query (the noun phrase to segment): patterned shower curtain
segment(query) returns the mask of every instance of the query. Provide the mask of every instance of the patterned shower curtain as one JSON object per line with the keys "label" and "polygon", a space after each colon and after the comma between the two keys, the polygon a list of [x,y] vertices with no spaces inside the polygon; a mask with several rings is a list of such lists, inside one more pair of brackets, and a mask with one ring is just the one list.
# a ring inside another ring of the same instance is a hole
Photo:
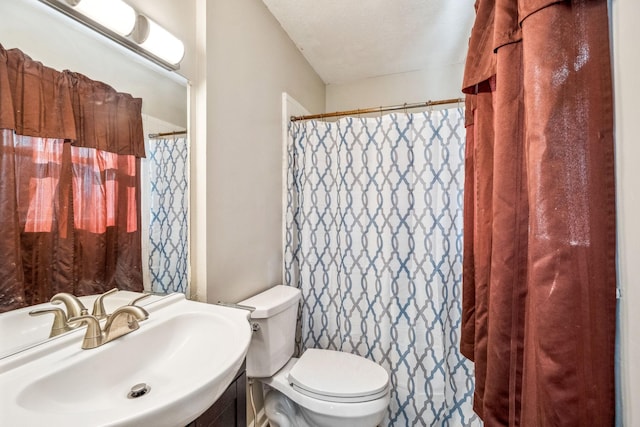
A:
{"label": "patterned shower curtain", "polygon": [[394,114],[371,118],[344,118],[335,122],[303,121],[290,123],[287,153],[285,252],[285,283],[302,289],[303,299],[300,320],[299,350],[310,348],[329,348],[358,354],[381,364],[389,372],[392,386],[391,399],[384,426],[477,426],[482,424],[472,410],[473,367],[458,351],[461,318],[462,216],[464,172],[464,121],[462,108],[413,114]]}
{"label": "patterned shower curtain", "polygon": [[189,147],[186,137],[165,139],[150,139],[148,152],[149,166],[149,176],[151,184],[150,194],[149,249],[149,267],[152,292],[163,293],[179,292],[187,294],[189,263],[188,246],[189,242],[188,197],[189,192],[188,177]]}

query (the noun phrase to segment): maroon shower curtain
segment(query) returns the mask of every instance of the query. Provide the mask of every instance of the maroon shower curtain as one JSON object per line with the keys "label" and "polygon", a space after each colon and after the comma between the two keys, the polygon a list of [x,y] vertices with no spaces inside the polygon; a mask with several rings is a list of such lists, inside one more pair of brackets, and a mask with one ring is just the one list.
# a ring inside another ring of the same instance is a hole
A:
{"label": "maroon shower curtain", "polygon": [[99,293],[115,287],[128,290],[142,291],[140,220],[140,157],[145,157],[141,113],[141,100],[116,91],[108,85],[69,71],[59,72],[31,59],[18,49],[5,50],[0,44],[0,226],[0,312],[46,301],[57,292],[68,292],[78,295]]}
{"label": "maroon shower curtain", "polygon": [[612,91],[607,7],[606,0],[476,0],[476,20],[470,40],[463,89],[467,96],[463,326],[460,350],[475,363],[476,382],[474,408],[488,426],[613,426],[615,415],[614,358],[616,290],[615,239],[615,208]]}

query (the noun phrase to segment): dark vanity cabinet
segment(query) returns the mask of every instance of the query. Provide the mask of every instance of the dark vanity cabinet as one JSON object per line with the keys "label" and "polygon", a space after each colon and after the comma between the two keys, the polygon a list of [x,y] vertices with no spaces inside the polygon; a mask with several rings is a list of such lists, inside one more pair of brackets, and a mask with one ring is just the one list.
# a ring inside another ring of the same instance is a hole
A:
{"label": "dark vanity cabinet", "polygon": [[199,417],[186,427],[246,427],[246,382],[245,365],[243,364],[236,376],[234,380],[216,402]]}

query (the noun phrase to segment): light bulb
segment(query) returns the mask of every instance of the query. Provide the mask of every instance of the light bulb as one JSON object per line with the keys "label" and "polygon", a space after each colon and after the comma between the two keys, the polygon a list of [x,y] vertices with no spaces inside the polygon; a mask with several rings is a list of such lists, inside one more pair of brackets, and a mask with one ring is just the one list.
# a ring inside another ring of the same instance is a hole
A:
{"label": "light bulb", "polygon": [[126,3],[120,0],[66,0],[74,9],[92,20],[122,36],[127,36],[133,31],[136,21],[136,11]]}
{"label": "light bulb", "polygon": [[132,36],[135,41],[144,49],[156,56],[171,64],[175,65],[179,64],[183,57],[185,50],[183,42],[158,24],[152,20],[143,15],[138,15],[138,19],[136,32]]}

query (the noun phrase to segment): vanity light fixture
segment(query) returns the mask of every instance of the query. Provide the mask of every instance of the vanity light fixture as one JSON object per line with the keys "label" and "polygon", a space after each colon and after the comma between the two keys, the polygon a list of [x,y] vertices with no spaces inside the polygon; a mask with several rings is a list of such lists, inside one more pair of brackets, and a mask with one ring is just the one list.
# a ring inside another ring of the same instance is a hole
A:
{"label": "vanity light fixture", "polygon": [[136,12],[133,8],[123,1],[119,0],[65,0],[66,3],[85,16],[122,36],[128,36],[134,29],[136,22]]}
{"label": "vanity light fixture", "polygon": [[139,13],[132,7],[122,0],[38,0],[59,11],[129,49],[168,70],[173,71],[179,69],[179,64],[184,55],[184,43],[158,24],[147,17]]}
{"label": "vanity light fixture", "polygon": [[135,41],[144,49],[172,64],[179,64],[184,55],[184,43],[154,21],[143,15],[139,14],[137,18],[137,22],[135,31],[132,35],[133,40]]}

